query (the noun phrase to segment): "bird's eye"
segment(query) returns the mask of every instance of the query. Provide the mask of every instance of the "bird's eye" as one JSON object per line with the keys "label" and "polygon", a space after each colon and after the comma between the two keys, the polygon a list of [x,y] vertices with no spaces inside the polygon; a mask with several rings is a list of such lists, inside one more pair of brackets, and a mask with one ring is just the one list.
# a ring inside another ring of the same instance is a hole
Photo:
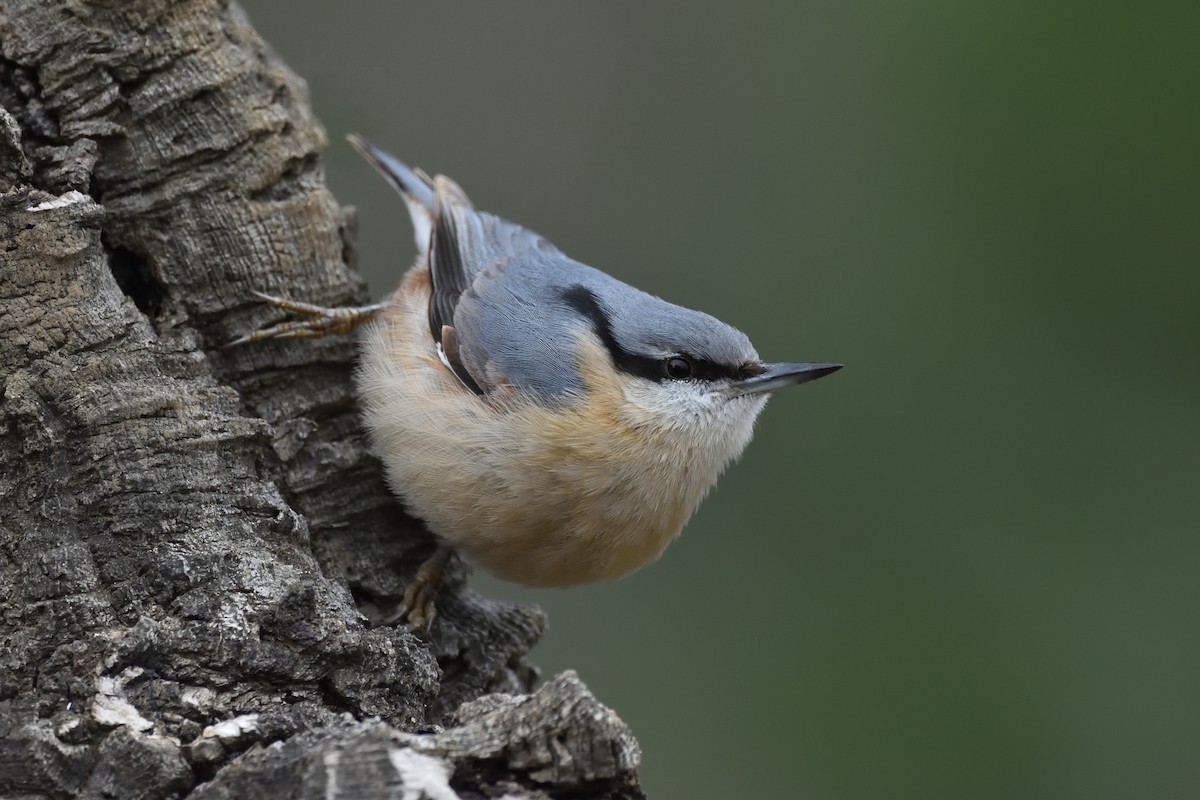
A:
{"label": "bird's eye", "polygon": [[692,376],[693,372],[693,365],[689,359],[679,356],[675,356],[666,360],[665,365],[665,372],[668,377],[678,380],[686,379]]}

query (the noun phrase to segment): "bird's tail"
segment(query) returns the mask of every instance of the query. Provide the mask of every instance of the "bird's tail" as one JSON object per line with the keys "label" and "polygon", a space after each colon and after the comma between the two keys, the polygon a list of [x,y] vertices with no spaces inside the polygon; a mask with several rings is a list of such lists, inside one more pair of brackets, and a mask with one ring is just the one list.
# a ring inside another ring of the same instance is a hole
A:
{"label": "bird's tail", "polygon": [[410,168],[402,161],[357,135],[352,134],[347,137],[352,145],[401,195],[405,202],[414,226],[415,241],[420,254],[428,253],[431,246],[431,234],[435,219],[449,205],[456,205],[468,209],[473,208],[469,198],[453,180],[440,175],[434,180],[421,170]]}
{"label": "bird's tail", "polygon": [[411,199],[432,213],[435,209],[434,183],[424,172],[412,169],[399,159],[383,150],[356,134],[351,134],[346,137],[350,143],[406,200]]}

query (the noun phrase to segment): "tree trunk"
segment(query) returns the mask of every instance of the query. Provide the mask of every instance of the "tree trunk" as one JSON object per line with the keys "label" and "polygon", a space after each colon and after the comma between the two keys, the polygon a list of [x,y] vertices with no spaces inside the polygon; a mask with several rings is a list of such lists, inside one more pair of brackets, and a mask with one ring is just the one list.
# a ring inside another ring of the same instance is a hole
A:
{"label": "tree trunk", "polygon": [[263,343],[224,351],[222,343],[278,318],[279,312],[253,301],[254,289],[331,305],[363,302],[365,289],[354,271],[354,218],[325,188],[319,154],[325,136],[309,110],[305,87],[261,41],[237,6],[211,0],[111,2],[4,0],[0,10],[0,589],[0,797],[208,798],[637,797],[638,746],[625,726],[569,672],[526,697],[537,674],[524,658],[545,625],[539,609],[488,601],[464,588],[464,567],[454,566],[429,637],[371,624],[393,611],[406,582],[434,543],[389,494],[360,429],[351,383],[354,342],[342,339]]}

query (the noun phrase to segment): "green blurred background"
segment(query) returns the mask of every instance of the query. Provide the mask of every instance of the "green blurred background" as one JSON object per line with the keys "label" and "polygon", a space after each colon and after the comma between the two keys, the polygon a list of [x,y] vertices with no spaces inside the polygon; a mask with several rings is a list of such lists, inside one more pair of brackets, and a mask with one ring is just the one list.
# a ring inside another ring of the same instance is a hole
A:
{"label": "green blurred background", "polygon": [[614,585],[530,593],[477,574],[476,585],[498,597],[536,601],[548,611],[552,628],[534,656],[548,674],[571,666],[633,727],[644,748],[643,782],[654,800],[739,797],[862,798],[1192,798],[1200,796],[1200,313],[1200,3],[1102,4],[1076,2],[550,3],[277,3],[245,2],[256,27],[310,84],[315,110],[329,130],[328,178],[341,202],[359,206],[363,269],[376,295],[391,289],[414,252],[402,205],[341,138],[358,130],[417,165],[456,177],[478,205],[539,230],[570,254],[665,298],[708,311],[746,330],[766,358],[845,361],[841,374],[778,396],[764,414],[754,443],[661,561]]}

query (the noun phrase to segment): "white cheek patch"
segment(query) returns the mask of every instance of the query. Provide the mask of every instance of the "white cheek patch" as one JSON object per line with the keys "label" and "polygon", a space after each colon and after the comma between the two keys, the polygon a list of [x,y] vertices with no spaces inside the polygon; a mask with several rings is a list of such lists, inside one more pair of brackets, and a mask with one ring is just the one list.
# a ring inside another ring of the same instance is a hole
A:
{"label": "white cheek patch", "polygon": [[675,443],[686,456],[680,456],[701,472],[711,472],[714,478],[731,461],[738,457],[750,441],[756,419],[766,402],[766,396],[733,397],[728,391],[687,381],[657,383],[636,379],[626,389],[627,404],[638,409],[631,416],[642,426],[649,425],[667,437],[666,441]]}
{"label": "white cheek patch", "polygon": [[736,426],[739,420],[748,416],[752,420],[761,408],[759,404],[748,404],[719,391],[691,381],[667,381],[660,383],[638,380],[634,380],[627,391],[627,400],[662,421],[663,426],[679,429],[693,429],[707,433],[732,425]]}

